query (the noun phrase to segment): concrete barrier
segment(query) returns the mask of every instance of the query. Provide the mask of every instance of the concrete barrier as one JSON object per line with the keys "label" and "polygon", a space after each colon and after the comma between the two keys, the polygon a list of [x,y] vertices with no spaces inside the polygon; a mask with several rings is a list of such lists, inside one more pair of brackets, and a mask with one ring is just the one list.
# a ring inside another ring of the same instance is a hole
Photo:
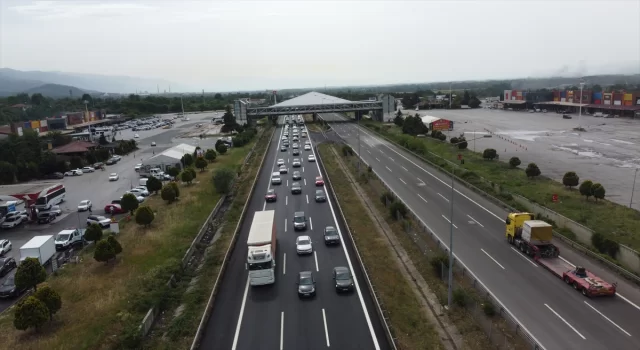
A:
{"label": "concrete barrier", "polygon": [[204,223],[201,227],[198,234],[194,239],[192,243],[182,259],[182,267],[183,269],[187,267],[189,261],[193,255],[196,250],[196,245],[201,241],[202,237],[207,231],[208,226],[211,222],[212,218],[216,215],[220,208],[226,197],[224,194],[219,200],[214,208]]}

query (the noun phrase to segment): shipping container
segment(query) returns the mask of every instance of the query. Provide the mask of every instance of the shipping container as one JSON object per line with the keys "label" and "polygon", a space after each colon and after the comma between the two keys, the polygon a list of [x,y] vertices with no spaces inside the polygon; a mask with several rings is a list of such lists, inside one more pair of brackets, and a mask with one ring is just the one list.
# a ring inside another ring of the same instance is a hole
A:
{"label": "shipping container", "polygon": [[504,94],[503,99],[504,101],[508,101],[511,100],[512,95],[511,90],[504,90]]}
{"label": "shipping container", "polygon": [[560,96],[561,100],[562,98],[566,98],[566,91],[560,91]]}
{"label": "shipping container", "polygon": [[522,97],[523,96],[523,92],[521,91],[517,91],[517,95],[515,96]]}
{"label": "shipping container", "polygon": [[612,94],[610,93],[603,93],[603,105],[611,105],[612,103]]}
{"label": "shipping container", "polygon": [[41,126],[40,125],[39,121],[31,121],[31,128],[33,129],[37,129]]}
{"label": "shipping container", "polygon": [[31,129],[31,123],[29,122],[24,122],[22,127],[24,128],[22,129]]}
{"label": "shipping container", "polygon": [[640,93],[634,93],[633,95],[632,102],[633,100],[633,105],[640,105]]}
{"label": "shipping container", "polygon": [[40,121],[40,126],[42,127],[46,127],[48,126],[47,121],[46,119]]}
{"label": "shipping container", "polygon": [[633,104],[633,94],[631,93],[625,93],[623,99],[623,105],[628,106],[634,105]]}

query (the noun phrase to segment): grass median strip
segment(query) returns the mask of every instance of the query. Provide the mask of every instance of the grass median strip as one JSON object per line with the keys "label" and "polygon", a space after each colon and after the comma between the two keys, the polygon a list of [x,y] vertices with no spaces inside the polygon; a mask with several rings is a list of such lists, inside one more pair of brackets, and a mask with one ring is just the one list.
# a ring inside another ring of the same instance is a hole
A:
{"label": "grass median strip", "polygon": [[[214,163],[209,164],[207,170],[198,173],[193,185],[180,185],[180,200],[171,204],[164,202],[159,195],[150,196],[144,203],[156,212],[156,218],[150,228],[143,228],[130,221],[122,226],[118,239],[123,247],[123,252],[117,260],[108,264],[95,262],[91,248],[81,253],[81,262],[77,264],[67,264],[55,275],[48,278],[47,283],[62,296],[62,308],[55,316],[52,322],[48,323],[37,332],[30,331],[24,332],[15,330],[13,326],[13,311],[6,312],[0,319],[0,342],[8,349],[104,349],[130,346],[135,339],[141,320],[152,305],[160,303],[163,309],[169,308],[181,299],[174,292],[182,289],[165,287],[170,274],[179,272],[182,257],[220,197],[214,190],[210,177],[214,169],[228,167],[235,169],[240,165],[251,148],[253,142],[245,146],[230,149],[225,155],[219,155]],[[180,288],[181,281],[177,280],[176,285]]]}

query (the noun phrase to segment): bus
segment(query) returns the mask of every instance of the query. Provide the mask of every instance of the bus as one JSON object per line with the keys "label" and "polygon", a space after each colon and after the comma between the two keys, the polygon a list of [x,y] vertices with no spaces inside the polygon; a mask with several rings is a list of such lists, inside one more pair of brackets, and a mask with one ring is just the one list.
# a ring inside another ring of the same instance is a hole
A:
{"label": "bus", "polygon": [[49,209],[53,205],[57,205],[64,201],[65,199],[66,190],[63,184],[57,184],[43,190],[39,193],[35,202],[35,208],[40,210],[45,209]]}

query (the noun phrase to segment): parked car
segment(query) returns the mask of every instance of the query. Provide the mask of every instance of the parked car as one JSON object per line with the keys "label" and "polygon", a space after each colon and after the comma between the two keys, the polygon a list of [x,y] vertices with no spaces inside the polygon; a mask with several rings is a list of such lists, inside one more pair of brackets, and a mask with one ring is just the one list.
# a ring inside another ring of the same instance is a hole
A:
{"label": "parked car", "polygon": [[[133,194],[136,198],[138,202],[139,203],[140,203],[144,202],[145,198],[145,197],[137,193],[129,192],[131,191],[126,191],[125,194]],[[122,200],[122,196],[120,199]]]}
{"label": "parked car", "polygon": [[17,297],[23,293],[26,289],[26,287],[19,289],[15,284],[15,272],[11,272],[11,273],[0,286],[0,298]]}
{"label": "parked car", "polygon": [[17,264],[14,258],[10,257],[6,257],[4,258],[0,258],[0,277],[2,277],[6,275],[12,270],[16,268],[17,268]]}
{"label": "parked car", "polygon": [[87,217],[87,225],[96,224],[100,225],[102,228],[106,228],[110,227],[111,223],[110,219],[100,215],[91,215]]}
{"label": "parked car", "polygon": [[104,207],[104,211],[107,213],[114,214],[118,214],[125,213],[125,212],[119,204],[109,204]]}
{"label": "parked car", "polygon": [[73,169],[75,170],[71,170],[64,173],[65,176],[79,176],[83,174],[82,170],[80,169]]}
{"label": "parked car", "polygon": [[142,164],[140,163],[138,164],[136,164],[134,168],[135,171],[138,172],[139,172],[142,166]]}
{"label": "parked car", "polygon": [[78,207],[78,211],[86,211],[92,209],[92,202],[89,200],[83,200],[79,203]]}
{"label": "parked car", "polygon": [[63,179],[65,175],[63,173],[59,172],[56,172],[49,174],[44,177],[47,179]]}
{"label": "parked car", "polygon": [[9,229],[17,227],[25,221],[23,216],[17,215],[18,216],[14,216],[6,217],[4,222],[2,223],[0,227],[3,229]]}
{"label": "parked car", "polygon": [[150,194],[146,187],[140,186],[138,187],[134,187],[136,188],[131,189],[131,191],[135,191],[134,190],[140,194],[141,195],[145,197],[149,196]]}
{"label": "parked car", "polygon": [[152,148],[153,147],[156,146],[156,142],[154,141],[152,142],[151,143]]}
{"label": "parked car", "polygon": [[54,213],[46,212],[42,212],[38,214],[37,224],[47,224],[52,222],[56,219],[57,215]]}
{"label": "parked car", "polygon": [[5,239],[1,239],[3,240],[0,240],[0,256],[3,256],[8,252],[12,250],[12,244],[9,240]]}
{"label": "parked car", "polygon": [[53,205],[48,208],[48,209],[41,210],[40,209],[39,214],[46,213],[52,213],[56,215],[56,216],[60,216],[62,214],[62,210],[59,205]]}
{"label": "parked car", "polygon": [[84,167],[81,169],[83,173],[91,173],[95,172],[95,169],[92,167]]}

